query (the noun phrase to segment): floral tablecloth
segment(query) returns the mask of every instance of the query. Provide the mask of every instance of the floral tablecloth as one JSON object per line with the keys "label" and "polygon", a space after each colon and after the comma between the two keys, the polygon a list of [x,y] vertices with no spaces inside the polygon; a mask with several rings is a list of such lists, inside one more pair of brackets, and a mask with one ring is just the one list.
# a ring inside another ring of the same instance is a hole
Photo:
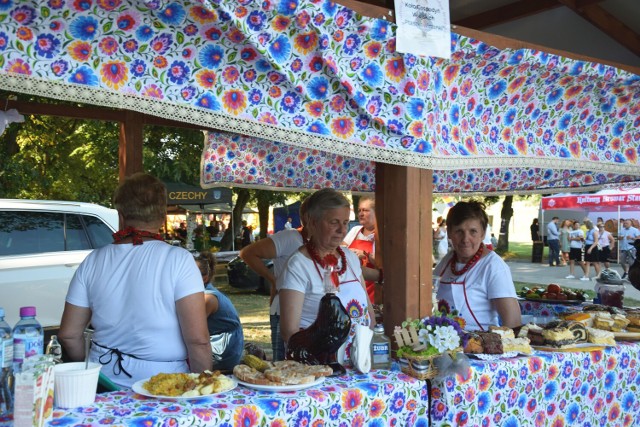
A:
{"label": "floral tablecloth", "polygon": [[558,317],[559,314],[567,312],[575,312],[582,311],[582,305],[556,304],[539,301],[520,300],[519,303],[522,315],[545,316],[551,316]]}
{"label": "floral tablecloth", "polygon": [[518,357],[493,361],[472,360],[467,380],[458,375],[432,381],[431,399],[431,418],[433,426],[498,426],[505,427],[528,426],[637,426],[640,421],[640,345],[620,342],[618,346],[587,352],[547,352],[537,351],[529,357]]}
{"label": "floral tablecloth", "polygon": [[253,390],[240,386],[229,392],[213,397],[190,400],[159,400],[138,395],[130,391],[122,391],[100,394],[92,406],[66,410],[56,409],[48,426],[102,426],[108,425],[149,427],[156,426],[240,426],[244,427],[263,426],[428,426],[428,394],[426,382],[417,380],[397,371],[376,370],[366,374],[358,374],[352,371],[346,376],[326,379],[320,387],[294,392],[278,393]]}

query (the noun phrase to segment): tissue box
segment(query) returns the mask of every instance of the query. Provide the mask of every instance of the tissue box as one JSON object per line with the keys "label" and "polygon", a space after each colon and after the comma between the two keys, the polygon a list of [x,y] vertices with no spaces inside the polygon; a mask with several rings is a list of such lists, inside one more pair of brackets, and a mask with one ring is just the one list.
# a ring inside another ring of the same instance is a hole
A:
{"label": "tissue box", "polygon": [[24,361],[22,372],[16,373],[14,381],[15,387],[14,410],[14,427],[43,427],[51,417],[53,410],[54,384],[54,365],[53,358],[48,355],[37,355],[28,358]]}

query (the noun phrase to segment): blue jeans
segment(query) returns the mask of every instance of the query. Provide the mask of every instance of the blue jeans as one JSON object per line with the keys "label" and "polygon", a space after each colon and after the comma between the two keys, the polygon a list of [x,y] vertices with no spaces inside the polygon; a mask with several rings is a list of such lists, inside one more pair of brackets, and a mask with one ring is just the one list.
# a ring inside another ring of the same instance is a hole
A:
{"label": "blue jeans", "polygon": [[273,355],[271,360],[276,361],[284,360],[285,354],[284,346],[284,342],[281,336],[279,318],[280,320],[280,315],[270,315],[271,337],[272,349]]}
{"label": "blue jeans", "polygon": [[552,267],[555,261],[555,265],[560,265],[560,257],[559,259],[560,254],[559,241],[558,239],[554,239],[552,240],[547,240],[548,245],[549,249],[549,265]]}

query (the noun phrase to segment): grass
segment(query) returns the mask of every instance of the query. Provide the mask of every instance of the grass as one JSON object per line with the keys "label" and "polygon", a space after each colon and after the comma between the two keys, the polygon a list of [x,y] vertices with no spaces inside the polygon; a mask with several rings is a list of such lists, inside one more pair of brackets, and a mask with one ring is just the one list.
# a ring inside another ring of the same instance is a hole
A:
{"label": "grass", "polygon": [[223,265],[219,265],[216,270],[218,274],[216,278],[215,285],[219,290],[228,296],[233,303],[240,316],[243,327],[245,342],[250,342],[255,344],[262,348],[269,356],[271,353],[271,334],[269,318],[269,296],[260,294],[254,291],[238,289],[230,286],[227,281],[226,272]]}
{"label": "grass", "polygon": [[532,246],[532,242],[509,242],[509,247],[508,251],[499,253],[505,261],[512,260],[531,260]]}

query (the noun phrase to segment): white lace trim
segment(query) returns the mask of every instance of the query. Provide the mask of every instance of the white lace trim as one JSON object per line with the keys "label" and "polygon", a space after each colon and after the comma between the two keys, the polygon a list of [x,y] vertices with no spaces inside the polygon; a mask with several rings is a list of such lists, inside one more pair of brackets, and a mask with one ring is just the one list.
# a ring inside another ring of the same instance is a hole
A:
{"label": "white lace trim", "polygon": [[[402,151],[375,146],[361,145],[334,138],[264,123],[260,123],[189,105],[178,104],[169,101],[144,97],[134,94],[113,92],[107,89],[61,82],[50,81],[25,75],[0,73],[0,88],[4,90],[41,96],[56,99],[135,111],[163,118],[266,139],[279,141],[304,148],[317,149],[346,156],[378,162],[434,170],[452,170],[518,167],[569,170],[597,171],[601,173],[640,176],[640,165],[606,163],[587,160],[525,157],[501,155],[497,156],[439,157],[408,151]],[[514,190],[513,193],[521,194],[526,192]]]}

